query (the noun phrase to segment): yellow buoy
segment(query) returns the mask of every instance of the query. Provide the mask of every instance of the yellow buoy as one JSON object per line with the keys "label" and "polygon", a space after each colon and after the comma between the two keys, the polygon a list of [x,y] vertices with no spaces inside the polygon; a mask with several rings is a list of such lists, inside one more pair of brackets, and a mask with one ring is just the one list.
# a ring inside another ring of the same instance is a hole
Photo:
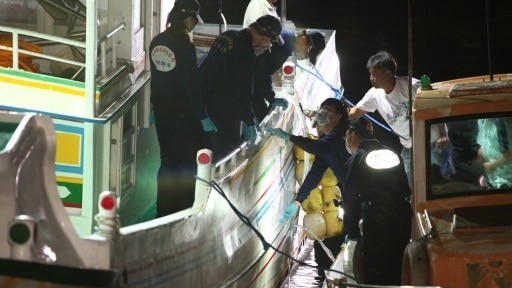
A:
{"label": "yellow buoy", "polygon": [[[305,157],[305,151],[301,148],[296,145],[294,145],[294,154],[297,160],[302,161],[304,161]],[[310,160],[314,160],[314,154],[311,154],[307,153],[309,154],[309,158]]]}
{"label": "yellow buoy", "polygon": [[323,203],[321,191],[319,188],[314,188],[310,193],[306,199],[302,202],[302,207],[303,209],[306,213],[317,212],[321,211],[323,207]]}
{"label": "yellow buoy", "polygon": [[325,186],[321,188],[323,203],[323,211],[329,212],[330,211],[338,211],[338,206],[335,206],[335,200],[337,200],[336,202],[342,201],[341,200],[341,192],[338,186]]}
{"label": "yellow buoy", "polygon": [[[297,161],[297,163],[295,167],[295,177],[299,185],[302,185],[304,178],[305,161]],[[309,167],[310,169],[313,163],[313,160],[310,160],[309,163]]]}
{"label": "yellow buoy", "polygon": [[329,167],[325,172],[323,176],[320,181],[320,185],[323,186],[333,186],[337,185],[338,181],[338,180],[334,174],[334,173]]}
{"label": "yellow buoy", "polygon": [[[312,240],[323,239],[325,235],[326,231],[326,223],[323,214],[320,212],[312,212],[314,213],[309,213],[304,216],[303,219],[303,224],[306,229],[307,227],[306,233],[306,237]],[[311,233],[315,234],[315,238]]]}
{"label": "yellow buoy", "polygon": [[324,212],[324,216],[326,224],[326,230],[325,237],[332,237],[341,234],[343,230],[343,222],[338,216],[338,211],[332,211],[328,212]]}

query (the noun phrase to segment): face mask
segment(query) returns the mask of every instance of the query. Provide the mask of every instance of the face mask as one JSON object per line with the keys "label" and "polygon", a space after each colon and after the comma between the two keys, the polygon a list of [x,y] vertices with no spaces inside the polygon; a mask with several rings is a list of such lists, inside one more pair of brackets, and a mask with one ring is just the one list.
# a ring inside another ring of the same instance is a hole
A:
{"label": "face mask", "polygon": [[330,123],[330,121],[328,115],[329,115],[328,111],[324,109],[320,109],[316,116],[315,120],[316,122],[319,126],[324,126]]}
{"label": "face mask", "polygon": [[303,52],[295,52],[295,58],[298,60],[303,60],[307,58],[306,54]]}

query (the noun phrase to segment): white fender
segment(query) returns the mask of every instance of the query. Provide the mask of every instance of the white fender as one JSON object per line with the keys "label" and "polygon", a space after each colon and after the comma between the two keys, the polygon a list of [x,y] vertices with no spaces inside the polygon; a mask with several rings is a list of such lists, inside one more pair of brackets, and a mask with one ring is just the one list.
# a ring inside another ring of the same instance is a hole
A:
{"label": "white fender", "polygon": [[426,240],[422,239],[413,241],[408,244],[404,252],[403,262],[402,267],[402,285],[412,285],[425,286],[430,285],[429,281],[428,256],[426,252]]}

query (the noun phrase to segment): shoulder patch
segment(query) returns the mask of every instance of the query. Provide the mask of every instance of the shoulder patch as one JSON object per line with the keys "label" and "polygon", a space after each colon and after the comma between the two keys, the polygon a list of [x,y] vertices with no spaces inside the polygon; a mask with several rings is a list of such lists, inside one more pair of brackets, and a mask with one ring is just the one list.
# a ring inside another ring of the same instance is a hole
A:
{"label": "shoulder patch", "polygon": [[167,47],[162,45],[158,45],[153,48],[151,52],[151,58],[153,63],[158,71],[166,72],[170,71],[174,69],[176,65],[176,59],[175,55],[173,51]]}
{"label": "shoulder patch", "polygon": [[232,49],[233,47],[233,42],[234,42],[232,37],[228,35],[224,34],[218,36],[215,42],[213,47],[220,50],[222,52],[226,52]]}

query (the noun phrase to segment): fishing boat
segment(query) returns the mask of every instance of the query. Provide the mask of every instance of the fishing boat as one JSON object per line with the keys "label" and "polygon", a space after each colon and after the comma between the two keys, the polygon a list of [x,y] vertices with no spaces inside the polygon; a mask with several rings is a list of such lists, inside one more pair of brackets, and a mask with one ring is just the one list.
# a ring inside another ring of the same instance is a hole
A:
{"label": "fishing boat", "polygon": [[[225,158],[213,163],[211,151],[204,149],[197,152],[198,170],[194,203],[192,207],[155,220],[156,177],[159,164],[159,149],[149,103],[149,69],[146,52],[150,41],[163,27],[170,4],[163,0],[151,7],[141,7],[146,1],[123,1],[123,6],[114,1],[74,1],[40,0],[35,14],[21,22],[10,22],[0,26],[0,51],[4,56],[0,69],[0,176],[3,187],[0,196],[0,228],[6,236],[0,243],[0,287],[277,287],[287,273],[292,256],[300,249],[304,233],[294,228],[298,217],[284,223],[279,222],[284,209],[293,201],[297,186],[294,171],[296,162],[291,143],[281,143],[274,137],[263,132],[265,127],[279,127],[296,134],[303,133],[305,119],[298,104],[303,101],[315,106],[334,94],[324,79],[339,86],[339,65],[334,42],[335,31],[325,31],[328,42],[315,71],[325,76],[295,79],[293,58],[287,65],[283,87],[275,87],[277,93],[293,104],[286,110],[274,109],[260,124],[262,130],[254,147],[244,143]],[[215,36],[218,28],[212,23],[200,27],[202,33]],[[205,52],[206,47],[198,47],[198,55]],[[312,91],[325,91],[316,96]]]}
{"label": "fishing boat", "polygon": [[[412,203],[414,214],[412,242],[405,249],[401,284],[422,287],[429,285],[440,287],[508,287],[512,282],[512,218],[509,213],[512,206],[512,160],[509,143],[512,139],[512,74],[497,74],[450,80],[426,85],[418,90],[413,106],[413,166],[414,184]],[[361,279],[356,241],[349,241],[331,268],[349,275],[328,271],[326,287],[340,287],[344,281],[355,283]],[[443,128],[451,140],[445,148],[435,146]]]}

